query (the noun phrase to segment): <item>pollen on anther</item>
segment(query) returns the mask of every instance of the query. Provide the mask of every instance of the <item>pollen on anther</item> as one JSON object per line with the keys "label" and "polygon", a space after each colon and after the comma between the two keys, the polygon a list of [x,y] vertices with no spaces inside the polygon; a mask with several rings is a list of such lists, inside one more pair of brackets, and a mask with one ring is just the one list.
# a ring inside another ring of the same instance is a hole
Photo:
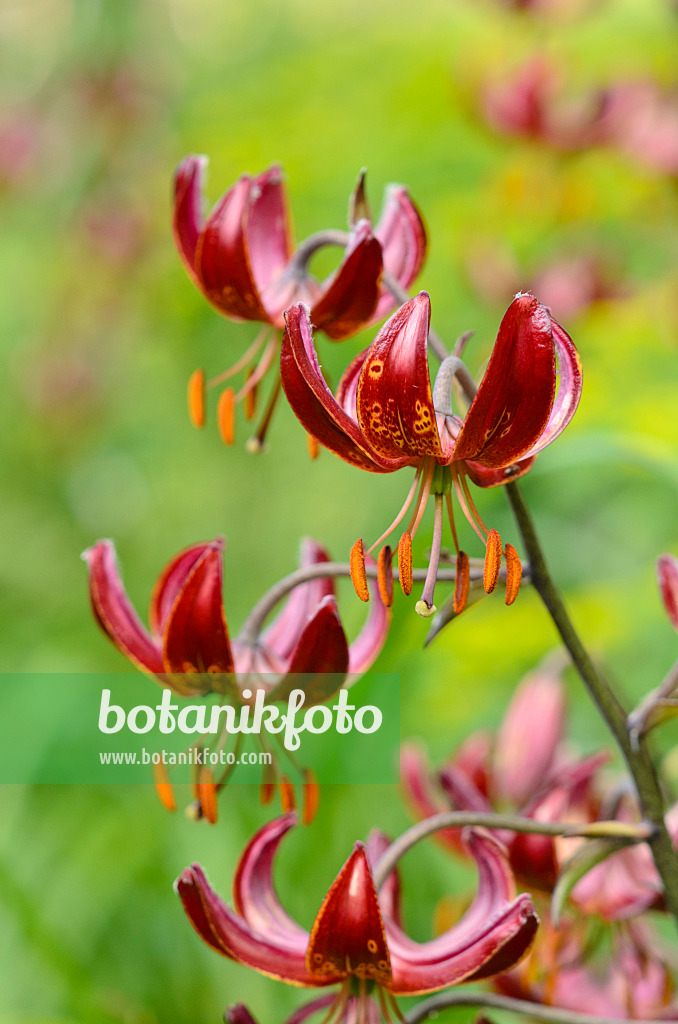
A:
{"label": "pollen on anther", "polygon": [[507,576],[506,581],[506,588],[505,602],[508,607],[514,602],[519,592],[522,576],[522,565],[516,549],[508,542],[505,547],[506,569]]}
{"label": "pollen on anther", "polygon": [[483,583],[486,593],[492,593],[496,585],[501,564],[502,550],[501,537],[496,529],[491,529],[487,537],[484,570]]}
{"label": "pollen on anther", "polygon": [[362,601],[369,602],[369,593],[365,565],[365,560],[363,543],[362,539],[358,539],[351,548],[350,557],[350,573],[352,582],[357,595]]}
{"label": "pollen on anther", "polygon": [[205,379],[205,374],[203,369],[197,369],[191,375],[189,379],[187,392],[189,417],[192,423],[196,428],[200,429],[204,428],[206,420]]}
{"label": "pollen on anther", "polygon": [[281,808],[284,814],[296,808],[296,801],[294,787],[288,775],[282,774],[279,781]]}
{"label": "pollen on anther", "polygon": [[311,824],[315,817],[319,805],[320,789],[316,776],[310,768],[304,768],[303,795],[303,805],[302,820],[304,824]]}
{"label": "pollen on anther", "polygon": [[460,550],[457,556],[456,565],[456,571],[453,604],[455,614],[460,614],[466,606],[468,598],[470,582],[470,572],[468,555],[463,551]]}
{"label": "pollen on anther", "polygon": [[218,426],[221,437],[225,444],[232,445],[235,441],[235,391],[231,388],[227,388],[222,393],[219,399],[217,411],[217,418]]}
{"label": "pollen on anther", "polygon": [[261,805],[268,805],[272,800],[274,795],[276,778],[275,774],[275,770],[272,764],[265,764],[259,790],[259,797]]}
{"label": "pollen on anther", "polygon": [[307,448],[308,454],[311,460],[316,460],[319,455],[319,445],[317,439],[308,432],[306,436],[307,442]]}
{"label": "pollen on anther", "polygon": [[200,805],[203,817],[212,824],[216,824],[218,819],[217,790],[213,773],[209,767],[202,766],[198,781]]}
{"label": "pollen on anther", "polygon": [[398,557],[399,579],[400,585],[403,592],[406,596],[410,595],[413,585],[413,573],[412,540],[410,532],[405,532],[401,537],[398,546]]}
{"label": "pollen on anther", "polygon": [[172,812],[176,810],[176,801],[172,785],[165,767],[162,763],[154,763],[153,767],[154,783],[156,791],[160,801],[167,810]]}
{"label": "pollen on anther", "polygon": [[378,557],[377,569],[378,575],[377,579],[379,591],[383,604],[387,607],[391,606],[393,602],[393,587],[392,554],[390,545],[385,545],[381,550]]}
{"label": "pollen on anther", "polygon": [[[251,421],[255,416],[257,407],[258,385],[255,383],[253,387],[246,391],[243,398],[243,410],[246,421]],[[246,383],[248,382],[254,371],[253,367],[247,371],[246,378]]]}

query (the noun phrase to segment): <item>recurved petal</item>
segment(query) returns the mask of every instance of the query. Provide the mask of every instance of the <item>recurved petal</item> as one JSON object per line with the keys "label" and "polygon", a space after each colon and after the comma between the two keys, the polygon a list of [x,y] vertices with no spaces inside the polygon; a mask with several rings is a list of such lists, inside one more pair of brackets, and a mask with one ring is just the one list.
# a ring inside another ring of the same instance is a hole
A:
{"label": "recurved petal", "polygon": [[[198,560],[203,556],[210,546],[210,543],[202,543],[188,547],[176,555],[165,567],[161,573],[154,587],[151,597],[149,611],[149,622],[152,632],[157,635],[162,636],[167,619],[182,588],[188,576]],[[212,543],[218,545],[223,552],[223,541],[219,539]]]}
{"label": "recurved petal", "polygon": [[534,457],[522,459],[508,467],[491,468],[485,467],[476,462],[468,460],[464,461],[465,471],[475,485],[484,488],[500,486],[524,476],[532,468]]}
{"label": "recurved petal", "polygon": [[388,987],[394,994],[422,994],[460,982],[483,977],[508,969],[527,951],[534,937],[538,923],[538,917],[529,896],[523,895],[513,898],[514,886],[503,847],[487,833],[479,830],[467,830],[465,837],[478,868],[479,879],[476,897],[470,908],[459,922],[441,936],[426,943],[415,943],[388,921],[386,927],[394,979]]}
{"label": "recurved petal", "polygon": [[233,672],[233,663],[223,605],[222,588],[222,542],[216,541],[208,545],[190,570],[166,619],[163,640],[163,654],[166,671],[179,674],[206,673],[221,673],[227,676]]}
{"label": "recurved petal", "polygon": [[[389,875],[381,887],[379,893],[379,904],[382,918],[391,920],[400,926],[400,882],[398,872],[396,868]],[[367,856],[371,871],[374,871],[375,866],[390,844],[389,838],[381,830],[374,829],[369,834],[366,845]]]}
{"label": "recurved petal", "polygon": [[385,459],[407,458],[415,462],[427,456],[443,459],[447,454],[442,447],[437,425],[428,367],[427,344],[430,316],[429,295],[423,291],[399,308],[381,328],[369,348],[361,371],[357,394],[357,416],[361,430],[371,448]]}
{"label": "recurved petal", "polygon": [[343,676],[348,671],[349,659],[348,643],[342,626],[334,596],[330,595],[323,598],[313,615],[307,622],[291,655],[288,667],[288,674],[337,674]]}
{"label": "recurved petal", "polygon": [[557,748],[562,736],[565,712],[565,700],[562,686],[556,677],[546,672],[540,672],[526,677],[516,689],[497,736],[493,761],[495,786],[500,795],[518,808],[543,787],[553,767]]}
{"label": "recurved petal", "polygon": [[657,561],[657,578],[661,596],[668,617],[674,628],[678,631],[678,560],[670,554],[663,554]]}
{"label": "recurved petal", "polygon": [[377,303],[382,272],[382,256],[381,245],[372,233],[371,226],[368,221],[360,221],[352,234],[343,259],[335,274],[322,284],[320,297],[313,304],[311,316],[315,328],[323,330],[332,340],[340,340],[352,336],[370,321]]}
{"label": "recurved petal", "polygon": [[[400,772],[401,782],[405,797],[417,819],[424,819],[445,810],[449,810],[449,805],[445,805],[433,789],[429,761],[422,747],[414,743],[405,743],[401,746],[400,757]],[[458,853],[461,845],[460,833],[457,828],[437,831],[434,836],[440,843]]]}
{"label": "recurved petal", "polygon": [[[261,643],[282,658],[287,659],[297,644],[311,614],[326,596],[333,596],[335,592],[332,578],[322,577],[310,581],[294,588],[281,611],[261,635]],[[303,568],[329,561],[328,552],[312,538],[306,538],[302,541],[299,567]]]}
{"label": "recurved petal", "polygon": [[217,203],[208,217],[197,243],[195,255],[195,270],[206,296],[220,312],[231,318],[267,322],[269,318],[262,304],[251,265],[248,243],[249,220],[254,184],[249,176],[243,175]]}
{"label": "recurved petal", "polygon": [[[384,205],[379,222],[374,232],[382,246],[384,269],[395,278],[402,288],[408,289],[419,273],[425,259],[427,242],[425,228],[420,214],[404,185],[388,185]],[[380,320],[390,312],[396,302],[388,288],[382,287],[373,321]]]}
{"label": "recurved petal", "polygon": [[520,294],[512,302],[503,318],[486,372],[466,416],[454,447],[454,458],[475,461],[488,468],[507,467],[530,454],[543,435],[553,408],[556,389],[555,349],[550,317],[547,311],[531,294]]}
{"label": "recurved petal", "polygon": [[251,270],[260,296],[275,277],[282,273],[292,255],[292,244],[288,208],[281,169],[276,165],[253,179],[250,188],[250,206],[246,221],[246,241]]}
{"label": "recurved petal", "polygon": [[224,1018],[226,1024],[257,1024],[256,1020],[250,1013],[244,1004],[239,1003],[228,1007],[225,1013]]}
{"label": "recurved petal", "polygon": [[268,823],[253,836],[241,857],[233,881],[233,897],[235,910],[255,932],[285,948],[305,954],[310,934],[290,917],[281,905],[273,882],[272,873],[274,858],[281,840],[297,822],[296,814],[291,812]]}
{"label": "recurved petal", "polygon": [[555,320],[551,319],[553,339],[559,370],[559,381],[557,394],[546,426],[539,438],[522,458],[520,462],[532,458],[560,435],[575,414],[581,397],[583,380],[580,358],[571,338]]}
{"label": "recurved petal", "polygon": [[90,597],[93,611],[99,625],[113,643],[139,668],[156,675],[163,674],[164,668],[160,646],[144,627],[127,596],[119,572],[115,549],[112,541],[102,539],[82,554],[89,568]]}
{"label": "recurved petal", "polygon": [[277,937],[269,939],[252,929],[244,919],[228,907],[211,888],[201,867],[194,864],[183,872],[175,884],[176,890],[182,901],[186,914],[201,938],[222,954],[266,975],[291,984],[306,987],[322,985],[326,983],[310,975],[306,968],[304,955],[280,943]]}
{"label": "recurved petal", "polygon": [[190,276],[197,282],[195,270],[195,258],[197,243],[202,227],[202,186],[207,163],[207,157],[191,155],[185,158],[176,170],[174,181],[174,201],[173,230],[176,246]]}
{"label": "recurved petal", "polygon": [[371,472],[388,472],[409,464],[407,459],[384,459],[372,450],[357,424],[337,401],[323,378],[313,343],[309,310],[300,302],[285,312],[286,330],[282,341],[281,364],[282,384],[291,407],[305,429],[330,450],[349,463]]}
{"label": "recurved petal", "polygon": [[331,983],[351,974],[387,985],[391,978],[389,956],[380,909],[364,845],[356,843],[353,851],[330,888],[322,904],[312,928],[307,955],[308,971],[322,983]]}

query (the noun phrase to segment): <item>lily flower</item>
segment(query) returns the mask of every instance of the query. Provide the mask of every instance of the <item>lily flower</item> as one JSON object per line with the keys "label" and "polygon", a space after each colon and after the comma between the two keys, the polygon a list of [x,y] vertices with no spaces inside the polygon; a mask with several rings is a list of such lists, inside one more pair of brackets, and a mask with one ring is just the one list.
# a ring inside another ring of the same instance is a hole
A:
{"label": "lily flower", "polygon": [[[218,693],[222,701],[237,705],[254,703],[254,689],[265,689],[267,702],[286,699],[292,687],[305,688],[308,705],[327,701],[341,686],[350,685],[371,666],[384,644],[390,621],[390,612],[377,597],[359,636],[349,646],[338,612],[333,581],[327,577],[313,579],[295,587],[277,617],[261,632],[245,629],[231,642],[223,604],[223,539],[194,545],[177,554],[162,571],[151,594],[148,629],[144,626],[124,590],[112,541],[101,540],[83,553],[89,568],[90,599],[95,618],[106,635],[133,664],[181,697]],[[303,568],[329,561],[325,549],[309,538],[302,545],[300,564]],[[289,804],[295,799],[290,782],[273,767],[273,778],[265,776],[261,796],[270,800],[276,776],[280,782],[283,801]],[[208,819],[216,818],[209,769],[202,768],[201,810]],[[157,791],[167,806],[175,804],[167,777],[156,775]],[[308,774],[306,792],[310,804],[317,799],[316,787]],[[225,783],[227,775],[215,784],[218,790]]]}
{"label": "lily flower", "polygon": [[[457,554],[456,612],[465,607],[469,584],[469,558],[459,549],[450,494],[454,490],[464,515],[486,549],[484,585],[488,594],[496,585],[503,553],[498,531],[487,529],[473,501],[465,476],[483,488],[513,481],[530,469],[534,456],[560,434],[575,413],[581,392],[581,369],[577,352],[570,338],[532,294],[517,294],[503,318],[485,375],[477,390],[461,360],[455,355],[443,360],[432,390],[428,367],[427,348],[431,304],[427,292],[421,292],[398,309],[377,334],[370,347],[354,359],[345,372],[334,396],[323,378],[313,342],[310,310],[301,302],[287,311],[281,359],[282,382],[290,405],[305,429],[326,447],[351,464],[369,472],[386,473],[413,466],[416,476],[401,511],[369,551],[389,537],[415,501],[411,521],[397,548],[401,586],[406,594],[411,591],[411,544],[430,494],[435,494],[435,517],[431,560],[418,612],[428,617],[434,613],[433,595],[441,549],[444,498]],[[522,571],[516,550],[509,543],[504,550],[507,567],[507,604],[516,599]],[[453,413],[450,403],[455,376],[459,378],[471,403],[464,417]],[[362,541],[358,541],[352,555],[355,589],[365,601],[368,596],[362,569]],[[391,566],[390,548],[384,548],[378,564]],[[560,384],[557,388],[556,360],[559,364]]]}
{"label": "lily flower", "polygon": [[[538,821],[571,820],[591,821],[596,818],[597,802],[591,789],[595,771],[608,759],[605,753],[574,761],[562,748],[565,707],[562,685],[552,672],[544,669],[525,678],[516,691],[496,737],[486,732],[472,734],[433,779],[423,751],[411,744],[404,745],[401,752],[401,778],[407,800],[420,819],[450,808],[461,811],[487,812],[510,809]],[[507,847],[512,870],[523,883],[547,891],[553,889],[558,873],[557,844],[548,836],[503,831],[495,833]],[[437,832],[439,840],[456,853],[462,852],[456,829]]]}
{"label": "lily flower", "polygon": [[611,935],[613,953],[606,949],[600,959],[591,947],[591,938],[584,919],[564,919],[556,930],[549,918],[544,921],[534,946],[522,963],[512,970],[493,979],[493,987],[505,995],[577,1013],[592,1014],[607,1018],[644,1020],[661,1019],[678,1019],[678,1008],[672,976],[664,957],[656,947],[648,930],[636,923],[623,930],[617,928]]}
{"label": "lily flower", "polygon": [[[229,388],[221,394],[218,418],[225,441],[233,432],[233,413],[238,401],[245,401],[245,412],[252,415],[257,386],[276,359],[280,342],[275,330],[284,328],[283,311],[299,300],[309,304],[315,325],[333,340],[343,340],[392,311],[396,303],[386,281],[406,290],[418,274],[426,254],[426,236],[422,220],[405,187],[389,185],[381,219],[373,229],[364,192],[364,173],[359,179],[351,204],[351,232],[321,231],[294,248],[281,169],[275,165],[257,176],[242,175],[217,203],[205,219],[202,214],[203,186],[207,158],[189,155],[180,165],[175,176],[174,237],[187,273],[213,306],[228,319],[256,321],[267,325],[251,348],[229,369],[208,384],[214,387],[247,368],[247,380],[237,395]],[[320,284],[309,272],[308,264],[315,251],[329,244],[345,249],[339,268]],[[204,375],[199,370],[189,384],[189,403],[196,426],[204,425]],[[261,348],[264,352],[257,365],[256,359]]]}
{"label": "lily flower", "polygon": [[[378,896],[372,877],[372,861],[388,844],[384,837],[376,834],[366,846],[358,841],[326,895],[309,933],[291,918],[281,905],[272,880],[273,859],[281,839],[296,822],[295,814],[288,814],[260,828],[245,849],[234,876],[232,909],[212,890],[201,867],[195,864],[185,870],[175,884],[188,917],[199,936],[217,952],[265,975],[293,985],[312,988],[340,985],[335,1000],[317,1000],[292,1018],[297,1021],[330,1004],[329,1020],[376,1021],[376,993],[386,1019],[390,1019],[388,1000],[391,996],[429,993],[454,984],[488,977],[518,961],[530,946],[539,922],[529,895],[515,896],[513,881],[500,844],[485,832],[468,830],[464,836],[480,873],[476,897],[463,918],[445,933],[423,944],[409,938],[401,927],[397,874],[390,875]],[[361,1010],[356,1018],[353,996]]]}

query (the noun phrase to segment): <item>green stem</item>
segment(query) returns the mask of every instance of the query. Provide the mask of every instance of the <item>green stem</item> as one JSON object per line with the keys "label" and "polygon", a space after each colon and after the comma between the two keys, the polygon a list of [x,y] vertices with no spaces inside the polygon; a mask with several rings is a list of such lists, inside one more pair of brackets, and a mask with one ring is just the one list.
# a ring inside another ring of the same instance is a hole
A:
{"label": "green stem", "polygon": [[643,817],[655,827],[655,834],[648,842],[664,888],[666,904],[678,924],[678,859],[664,821],[664,802],[655,769],[643,739],[639,737],[636,744],[632,743],[627,726],[626,712],[607,682],[597,671],[574,627],[561,596],[550,575],[534,524],[517,483],[506,484],[506,492],[530,562],[532,583],[541,598],[555,625],[589,694],[613,736],[625,760],[635,785]]}
{"label": "green stem", "polygon": [[[432,997],[421,1002],[403,1016],[405,1024],[418,1024],[430,1017],[435,1017],[444,1009],[463,1006],[484,1007],[522,1014],[530,1018],[554,1024],[628,1024],[629,1017],[624,1019],[601,1017],[505,996],[494,992],[483,992],[455,989]],[[654,1024],[668,1024],[668,1021],[655,1020]]]}

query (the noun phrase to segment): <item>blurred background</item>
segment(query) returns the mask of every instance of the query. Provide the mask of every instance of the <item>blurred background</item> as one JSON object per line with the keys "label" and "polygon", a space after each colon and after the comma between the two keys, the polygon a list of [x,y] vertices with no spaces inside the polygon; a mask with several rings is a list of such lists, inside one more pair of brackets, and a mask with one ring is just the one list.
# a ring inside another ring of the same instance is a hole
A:
{"label": "blurred background", "polygon": [[[401,505],[410,477],[362,474],[325,452],[309,464],[303,431],[282,402],[261,456],[243,450],[251,428],[240,419],[236,446],[224,448],[210,406],[206,430],[193,430],[185,410],[186,381],[198,365],[215,375],[242,354],[258,328],[221,319],[187,279],[171,240],[172,171],[188,152],[210,156],[209,199],[215,201],[240,175],[280,163],[286,174],[297,239],[323,227],[344,228],[349,193],[363,165],[375,215],[386,182],[407,183],[429,226],[429,256],[418,283],[432,294],[433,323],[448,344],[469,328],[476,332],[465,353],[473,371],[483,366],[512,293],[531,286],[573,336],[583,359],[585,386],[581,408],[567,432],[541,457],[523,484],[552,565],[582,633],[627,705],[658,683],[676,656],[676,639],[657,597],[653,562],[662,551],[678,552],[678,103],[678,11],[668,0],[557,0],[513,4],[496,0],[343,0],[326,6],[302,0],[5,0],[0,11],[0,175],[3,375],[0,528],[0,665],[4,671],[72,673],[121,670],[123,659],[98,631],[90,614],[81,550],[102,536],[115,538],[130,594],[143,612],[159,569],[188,543],[227,535],[225,601],[233,633],[262,592],[295,565],[300,537],[311,534],[344,559],[357,536],[374,541]],[[212,828],[163,811],[149,787],[0,787],[0,1019],[1,1024],[217,1023],[227,1003],[245,1000],[263,1024],[278,1022],[300,1001],[298,993],[219,958],[195,937],[170,886],[189,861],[201,861],[218,890],[227,895],[234,863],[249,834],[268,817],[251,788],[234,785],[221,801],[221,821]],[[424,652],[425,625],[402,595],[396,598],[391,639],[374,669],[401,675],[403,735],[424,737],[438,760],[474,728],[497,726],[516,682],[556,645],[555,633],[533,593],[525,589],[511,610],[495,594],[456,621]],[[278,880],[286,904],[307,927],[352,843],[375,826],[396,833],[410,821],[396,787],[327,787],[315,825],[292,834],[281,849]],[[405,912],[412,934],[424,939],[441,892],[465,892],[473,877],[434,848],[420,848],[405,861]],[[606,737],[574,678],[569,679],[572,745],[588,753]],[[371,337],[367,332],[338,346],[321,339],[323,366],[332,380]],[[483,492],[477,498],[483,518],[519,545],[502,493]],[[359,629],[363,609],[346,586],[340,600],[348,632]],[[432,528],[426,518],[414,552],[422,564]],[[139,702],[157,697],[151,681],[139,675]],[[665,753],[672,744],[669,726],[654,748]]]}

